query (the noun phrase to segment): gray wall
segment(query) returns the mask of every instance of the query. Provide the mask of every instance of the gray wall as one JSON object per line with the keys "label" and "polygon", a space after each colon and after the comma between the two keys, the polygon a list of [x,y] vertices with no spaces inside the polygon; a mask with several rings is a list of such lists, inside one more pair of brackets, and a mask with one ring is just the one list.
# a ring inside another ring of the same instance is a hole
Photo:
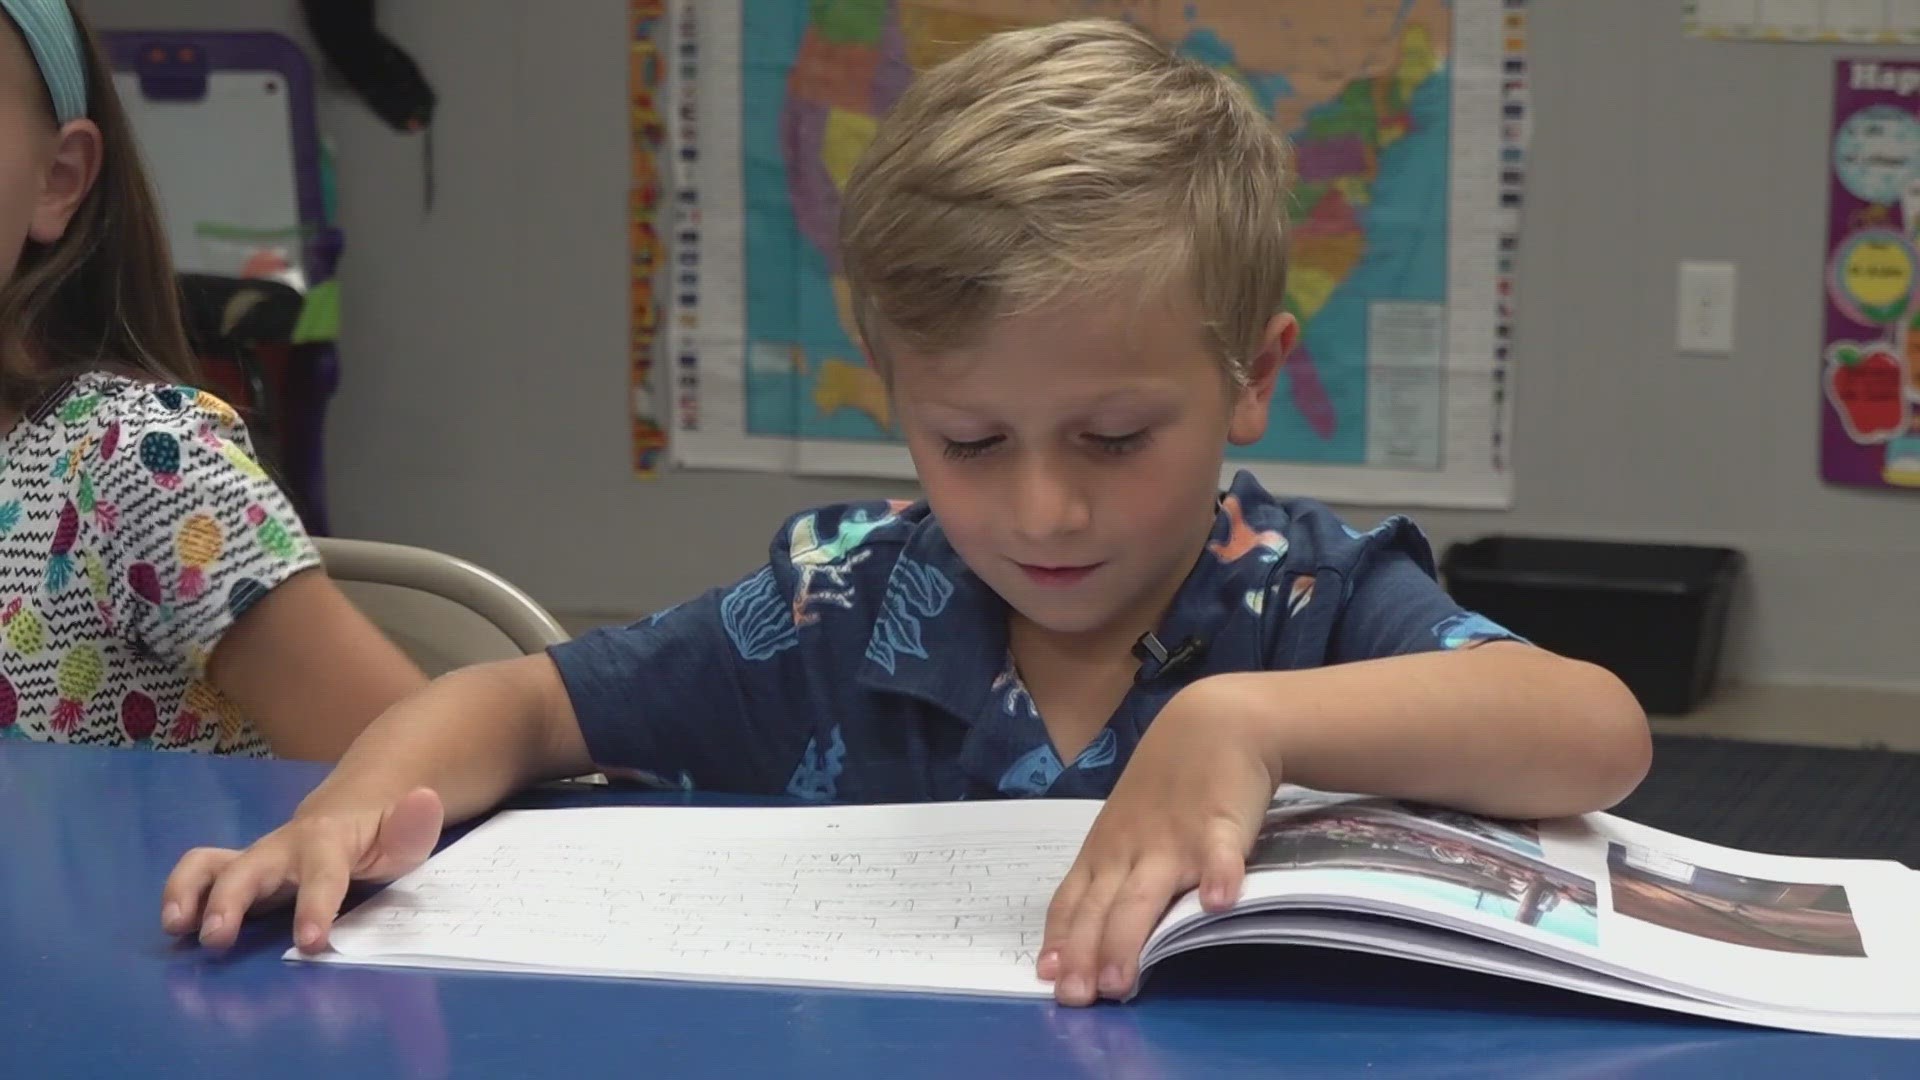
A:
{"label": "gray wall", "polygon": [[[1754,680],[1920,686],[1920,499],[1825,488],[1816,477],[1816,375],[1831,47],[1710,43],[1685,40],[1669,0],[1537,0],[1532,14],[1535,138],[1521,265],[1516,510],[1420,515],[1438,543],[1493,530],[1737,544],[1753,562],[1727,661],[1735,673]],[[420,144],[392,134],[345,96],[328,91],[322,117],[337,146],[349,260],[344,269],[346,378],[332,420],[332,487],[340,531],[443,548],[496,568],[563,613],[615,617],[644,611],[749,567],[782,512],[845,496],[903,493],[901,485],[685,473],[646,483],[630,479],[625,460],[625,33],[623,0],[402,0],[382,5],[386,26],[418,56],[440,90],[438,203],[422,214]],[[1673,344],[1675,269],[1680,258],[1727,258],[1739,264],[1737,354],[1728,360],[1677,356]],[[293,0],[91,0],[103,26],[296,27]]]}

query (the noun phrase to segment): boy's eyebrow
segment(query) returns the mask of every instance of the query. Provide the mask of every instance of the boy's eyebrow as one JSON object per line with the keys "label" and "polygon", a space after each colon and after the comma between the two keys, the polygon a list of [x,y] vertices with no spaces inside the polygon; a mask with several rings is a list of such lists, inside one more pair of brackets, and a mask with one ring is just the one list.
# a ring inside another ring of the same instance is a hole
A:
{"label": "boy's eyebrow", "polygon": [[1178,389],[1177,381],[1161,378],[1151,378],[1121,385],[1074,404],[1078,407],[1089,411],[1116,405],[1146,404],[1161,405],[1167,396]]}
{"label": "boy's eyebrow", "polygon": [[[1153,397],[1160,391],[1172,389],[1174,385],[1170,381],[1158,379],[1113,389],[1087,402],[1089,408],[1121,402],[1131,403],[1136,399]],[[1146,403],[1159,404],[1158,400]]]}
{"label": "boy's eyebrow", "polygon": [[[1171,389],[1171,385],[1157,381],[1149,385],[1117,387],[1085,400],[1067,403],[1063,408],[1075,413],[1093,413],[1105,408],[1122,407],[1158,407],[1169,403],[1159,395],[1166,389]],[[997,411],[992,403],[977,401],[959,401],[943,399],[931,395],[922,399],[923,403],[937,409],[954,412],[985,413]]]}

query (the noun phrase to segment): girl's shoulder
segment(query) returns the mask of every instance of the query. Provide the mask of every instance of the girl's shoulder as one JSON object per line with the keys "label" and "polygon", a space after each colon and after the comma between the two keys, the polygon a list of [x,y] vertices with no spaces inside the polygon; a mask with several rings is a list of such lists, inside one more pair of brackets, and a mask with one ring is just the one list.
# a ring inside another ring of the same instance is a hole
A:
{"label": "girl's shoulder", "polygon": [[188,439],[237,444],[251,453],[251,442],[239,413],[219,397],[193,387],[141,379],[110,372],[90,372],[73,377],[27,412],[10,440],[13,459],[68,453],[84,446],[83,454],[96,449],[110,461],[121,447],[163,455],[166,446]]}
{"label": "girl's shoulder", "polygon": [[111,372],[90,372],[75,377],[38,409],[34,418],[76,428],[93,419],[174,427],[202,423],[238,428],[241,424],[237,412],[221,398],[195,387],[135,378]]}

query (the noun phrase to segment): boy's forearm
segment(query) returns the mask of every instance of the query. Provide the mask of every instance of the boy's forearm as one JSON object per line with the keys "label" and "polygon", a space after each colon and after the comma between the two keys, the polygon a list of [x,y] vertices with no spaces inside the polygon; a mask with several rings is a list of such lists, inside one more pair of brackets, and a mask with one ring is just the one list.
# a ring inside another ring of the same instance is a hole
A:
{"label": "boy's forearm", "polygon": [[421,785],[437,791],[450,823],[490,810],[509,794],[533,783],[586,772],[592,768],[551,661],[542,655],[454,671],[386,711],[357,738],[328,778],[303,801],[302,809],[390,802]]}
{"label": "boy's forearm", "polygon": [[1217,678],[1244,681],[1226,698],[1251,705],[1240,710],[1275,777],[1307,787],[1426,801],[1493,816],[1524,818],[1555,817],[1607,809],[1628,795],[1644,776],[1651,751],[1645,714],[1623,683],[1601,668],[1514,643],[1491,643],[1471,650],[1412,655],[1297,671],[1240,673]]}

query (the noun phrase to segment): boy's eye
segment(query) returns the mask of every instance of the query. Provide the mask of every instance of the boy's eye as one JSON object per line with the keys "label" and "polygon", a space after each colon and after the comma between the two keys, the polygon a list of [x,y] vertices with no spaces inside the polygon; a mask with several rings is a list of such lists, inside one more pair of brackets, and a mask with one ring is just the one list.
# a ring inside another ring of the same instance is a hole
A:
{"label": "boy's eye", "polygon": [[1002,436],[993,436],[979,440],[965,441],[945,440],[944,455],[948,460],[964,460],[974,458],[989,451],[1002,440]]}
{"label": "boy's eye", "polygon": [[1151,440],[1151,432],[1147,429],[1142,429],[1128,434],[1115,436],[1087,433],[1084,437],[1091,445],[1102,452],[1117,455],[1136,451],[1145,447]]}

